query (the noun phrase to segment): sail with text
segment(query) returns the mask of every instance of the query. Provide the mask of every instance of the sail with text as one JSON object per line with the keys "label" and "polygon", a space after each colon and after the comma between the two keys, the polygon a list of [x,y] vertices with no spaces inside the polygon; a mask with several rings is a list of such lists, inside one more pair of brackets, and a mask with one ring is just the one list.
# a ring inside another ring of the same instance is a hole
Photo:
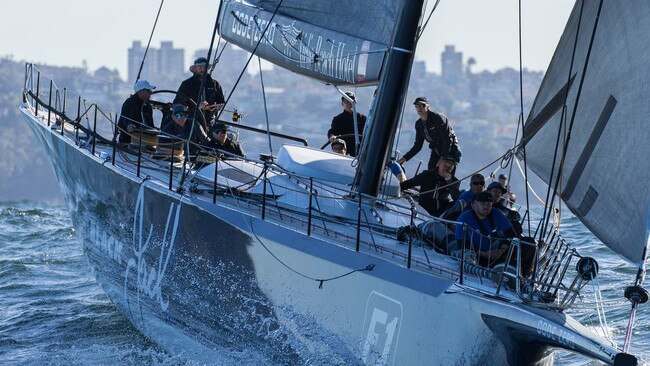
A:
{"label": "sail with text", "polygon": [[[635,0],[631,1],[577,1],[548,69],[525,125],[524,139],[530,139],[525,146],[528,164],[534,172],[553,186],[559,178],[558,191],[568,207],[602,242],[621,255],[633,261],[641,261],[646,243],[646,214],[650,205],[650,130],[647,123],[650,118],[650,67],[646,64],[650,58],[650,1]],[[565,144],[567,146],[561,174],[558,172]],[[557,140],[561,148],[553,152]]]}
{"label": "sail with text", "polygon": [[300,0],[252,0],[248,2],[230,0],[222,2],[220,11],[219,28],[220,35],[229,42],[257,55],[281,67],[312,78],[336,85],[370,85],[378,82],[398,13],[400,1],[376,0],[357,0],[353,1],[327,0],[312,1]]}

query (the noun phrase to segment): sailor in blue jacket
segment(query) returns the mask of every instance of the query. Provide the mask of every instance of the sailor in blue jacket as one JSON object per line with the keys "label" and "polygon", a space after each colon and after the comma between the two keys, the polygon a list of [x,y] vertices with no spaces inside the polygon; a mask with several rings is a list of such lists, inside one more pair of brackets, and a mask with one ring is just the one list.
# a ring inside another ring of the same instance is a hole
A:
{"label": "sailor in blue jacket", "polygon": [[507,250],[508,246],[498,239],[517,237],[517,235],[508,219],[498,210],[492,207],[492,195],[486,191],[475,194],[471,204],[472,209],[464,212],[459,216],[457,220],[460,224],[456,225],[455,239],[460,243],[465,242],[471,244],[476,252],[480,263],[484,265],[489,265],[494,263],[503,257]]}

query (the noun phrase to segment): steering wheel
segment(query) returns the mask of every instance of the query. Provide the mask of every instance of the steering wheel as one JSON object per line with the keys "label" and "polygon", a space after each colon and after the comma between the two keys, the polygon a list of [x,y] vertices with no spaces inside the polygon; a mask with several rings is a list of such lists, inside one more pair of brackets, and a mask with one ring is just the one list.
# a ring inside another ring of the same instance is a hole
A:
{"label": "steering wheel", "polygon": [[[163,115],[163,121],[171,112],[171,107],[173,104],[173,102],[163,102],[151,100],[148,102],[150,102],[155,109],[160,109]],[[200,109],[198,109],[199,121],[205,130],[208,131],[207,126],[207,122],[204,115]],[[181,95],[179,96],[183,97],[185,102],[191,104],[196,111],[199,105],[191,98]],[[173,90],[166,90],[153,90],[152,95],[160,93],[169,93],[175,95],[179,95],[177,91]]]}

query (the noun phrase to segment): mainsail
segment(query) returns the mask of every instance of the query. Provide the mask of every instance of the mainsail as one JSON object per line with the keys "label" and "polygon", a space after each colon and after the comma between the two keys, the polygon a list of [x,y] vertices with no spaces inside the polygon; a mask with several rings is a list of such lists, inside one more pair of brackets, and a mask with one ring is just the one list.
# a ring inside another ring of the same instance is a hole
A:
{"label": "mainsail", "polygon": [[228,41],[267,60],[292,71],[336,85],[363,84],[372,84],[377,83],[383,63],[386,50],[390,41],[401,1],[379,0],[364,0],[346,1],[324,0],[315,1],[285,0],[281,2],[277,0],[252,0],[247,3],[239,1],[224,1],[221,5],[219,24],[219,33]]}
{"label": "mainsail", "polygon": [[[650,135],[648,124],[650,117],[650,68],[647,64],[650,57],[650,2],[643,0],[628,1],[604,1],[598,17],[601,1],[577,1],[554,55],[525,125],[526,153],[528,166],[553,187],[557,179],[562,152],[553,150],[559,134],[561,148],[573,120],[571,132],[558,190],[569,209],[600,239],[613,250],[632,261],[641,261],[646,243],[646,213],[650,206],[650,152]],[[566,111],[562,110],[566,95]],[[557,159],[553,169],[554,153]]]}

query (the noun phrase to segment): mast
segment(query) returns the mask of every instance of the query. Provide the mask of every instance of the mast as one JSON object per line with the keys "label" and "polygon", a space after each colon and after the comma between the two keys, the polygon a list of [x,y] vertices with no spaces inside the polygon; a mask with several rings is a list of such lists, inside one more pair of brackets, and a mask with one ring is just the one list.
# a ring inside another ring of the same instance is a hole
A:
{"label": "mast", "polygon": [[399,117],[405,98],[416,47],[416,35],[424,5],[424,0],[404,0],[402,10],[398,17],[393,36],[392,46],[389,51],[384,72],[381,77],[377,93],[372,110],[373,118],[369,135],[364,137],[362,151],[366,151],[362,159],[357,176],[357,181],[359,193],[374,196],[378,193],[388,153],[390,149],[389,143],[396,132]]}

